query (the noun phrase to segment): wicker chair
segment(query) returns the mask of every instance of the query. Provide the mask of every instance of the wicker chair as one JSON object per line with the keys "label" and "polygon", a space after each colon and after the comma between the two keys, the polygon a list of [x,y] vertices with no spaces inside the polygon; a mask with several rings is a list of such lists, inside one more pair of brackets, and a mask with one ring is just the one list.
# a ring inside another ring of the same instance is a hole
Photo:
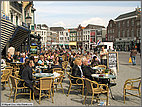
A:
{"label": "wicker chair", "polygon": [[[76,89],[72,89],[71,90],[71,86],[82,86],[82,98],[83,98],[84,94],[84,80],[83,79],[79,77],[76,77],[72,76],[68,71],[67,73],[70,83],[69,90],[68,91],[68,95],[66,96],[69,96],[70,91],[72,91]],[[76,83],[72,83],[71,79],[76,79]],[[78,83],[79,79],[82,83]],[[81,91],[80,89],[79,89],[78,89],[75,90]]]}
{"label": "wicker chair", "polygon": [[[124,98],[124,102],[125,104],[125,100],[126,96],[138,96],[138,94],[140,98],[141,96],[141,88],[140,90],[141,84],[141,77],[138,77],[140,78],[130,79],[126,80],[124,85],[123,92]],[[129,90],[133,91],[137,91],[139,93],[137,94],[133,94],[129,92],[127,92],[125,91],[127,90],[131,91]],[[128,95],[125,94],[127,93]]]}
{"label": "wicker chair", "polygon": [[[9,101],[13,90],[14,89],[15,90],[14,95],[14,102],[15,104],[16,96],[21,95],[30,95],[30,102],[31,100],[31,89],[30,89],[27,87],[26,87],[23,79],[17,78],[13,76],[10,76],[11,81],[12,85],[11,94],[10,92]],[[18,90],[23,90],[24,89],[29,89],[30,91],[30,93],[22,93],[24,92],[20,93],[19,92],[17,93]],[[21,80],[23,82],[23,86],[18,87],[18,84]],[[34,93],[33,95],[33,100],[34,98]]]}
{"label": "wicker chair", "polygon": [[[44,78],[40,78],[35,81],[39,81],[40,85],[39,83],[39,86],[35,86],[35,90],[36,89],[40,91],[39,96],[39,103],[40,105],[41,97],[46,96],[48,96],[50,98],[50,95],[52,99],[52,103],[54,103],[53,100],[53,95],[51,89],[53,81],[53,78],[51,77],[42,77]],[[49,94],[48,92],[48,95],[46,93],[41,95],[41,91],[43,91],[41,90],[46,91],[48,90]]]}
{"label": "wicker chair", "polygon": [[6,82],[8,82],[8,85],[11,90],[9,79],[10,74],[10,70],[7,69],[5,70],[0,71],[4,73],[2,74],[1,79],[1,84],[2,82],[1,86],[4,82],[4,88],[6,86]]}
{"label": "wicker chair", "polygon": [[[57,89],[62,89],[64,95],[64,90],[62,85],[63,77],[64,72],[62,71],[58,71],[56,72],[60,74],[60,76],[54,78],[53,87],[53,97],[54,95],[54,86],[57,86],[55,88],[57,92]],[[61,88],[57,88],[57,87],[60,83]]]}
{"label": "wicker chair", "polygon": [[[97,95],[104,93],[102,94],[106,94],[107,98],[106,99],[106,105],[108,105],[109,93],[109,89],[107,85],[105,84],[99,84],[95,81],[92,81],[86,78],[85,81],[87,90],[86,95],[84,99],[83,105],[84,103],[85,105],[85,101],[89,92],[90,93],[92,94],[91,106],[92,105],[94,97],[94,94],[99,94]],[[103,100],[106,98],[101,98],[97,97],[96,99],[103,99]],[[93,87],[94,83],[96,86],[96,88]],[[103,89],[103,87],[106,87],[106,89]]]}

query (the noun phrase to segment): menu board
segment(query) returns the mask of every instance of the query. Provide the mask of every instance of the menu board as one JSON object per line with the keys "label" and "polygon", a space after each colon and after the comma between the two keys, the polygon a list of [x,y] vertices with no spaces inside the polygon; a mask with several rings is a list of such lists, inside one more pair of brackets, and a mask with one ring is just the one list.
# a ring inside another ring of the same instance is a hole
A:
{"label": "menu board", "polygon": [[107,64],[109,68],[114,68],[118,71],[116,72],[119,72],[119,68],[118,57],[118,52],[109,52],[108,55],[107,60]]}

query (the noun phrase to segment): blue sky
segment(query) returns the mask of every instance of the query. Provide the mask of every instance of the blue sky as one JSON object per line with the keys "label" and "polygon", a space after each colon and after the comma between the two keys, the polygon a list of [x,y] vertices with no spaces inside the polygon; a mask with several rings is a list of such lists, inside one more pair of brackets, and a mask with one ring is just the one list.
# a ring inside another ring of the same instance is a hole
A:
{"label": "blue sky", "polygon": [[85,27],[88,23],[89,24],[101,25],[106,27],[110,19],[114,19],[120,15],[128,12],[134,11],[136,7],[141,7],[141,2],[139,1],[34,1],[34,6],[36,9],[35,16],[36,24],[43,24],[43,23],[50,27],[53,26],[61,26],[67,28],[76,27],[80,24]]}

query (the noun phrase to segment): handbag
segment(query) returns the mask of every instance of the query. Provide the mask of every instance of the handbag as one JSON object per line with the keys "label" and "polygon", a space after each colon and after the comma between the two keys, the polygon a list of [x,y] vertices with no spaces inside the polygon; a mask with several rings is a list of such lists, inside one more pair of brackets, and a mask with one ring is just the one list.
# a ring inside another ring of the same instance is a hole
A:
{"label": "handbag", "polygon": [[129,63],[132,63],[132,60],[130,56],[129,61]]}

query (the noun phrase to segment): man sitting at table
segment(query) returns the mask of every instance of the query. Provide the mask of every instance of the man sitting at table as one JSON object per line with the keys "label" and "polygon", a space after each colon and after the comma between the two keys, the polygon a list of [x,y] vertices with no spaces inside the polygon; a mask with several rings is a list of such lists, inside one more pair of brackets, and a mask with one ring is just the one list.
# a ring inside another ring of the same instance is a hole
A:
{"label": "man sitting at table", "polygon": [[23,79],[25,83],[25,85],[31,89],[32,90],[32,94],[34,90],[32,80],[33,82],[32,71],[33,73],[32,68],[34,65],[33,60],[28,60],[30,61],[27,61],[26,65],[22,72],[21,79]]}
{"label": "man sitting at table", "polygon": [[[82,68],[81,67],[82,63],[81,58],[76,58],[74,64],[74,65],[72,69],[72,76],[77,77],[84,78]],[[76,83],[76,79],[72,79],[72,82],[75,83]],[[78,83],[82,83],[82,81],[78,81]]]}
{"label": "man sitting at table", "polygon": [[44,56],[42,55],[40,55],[40,61],[39,59],[38,64],[43,66],[44,64]]}
{"label": "man sitting at table", "polygon": [[85,78],[87,78],[91,80],[93,80],[91,74],[94,74],[96,72],[89,66],[88,65],[88,61],[86,57],[82,58],[82,63],[83,61],[82,67],[81,65],[83,72],[83,76],[84,74]]}

